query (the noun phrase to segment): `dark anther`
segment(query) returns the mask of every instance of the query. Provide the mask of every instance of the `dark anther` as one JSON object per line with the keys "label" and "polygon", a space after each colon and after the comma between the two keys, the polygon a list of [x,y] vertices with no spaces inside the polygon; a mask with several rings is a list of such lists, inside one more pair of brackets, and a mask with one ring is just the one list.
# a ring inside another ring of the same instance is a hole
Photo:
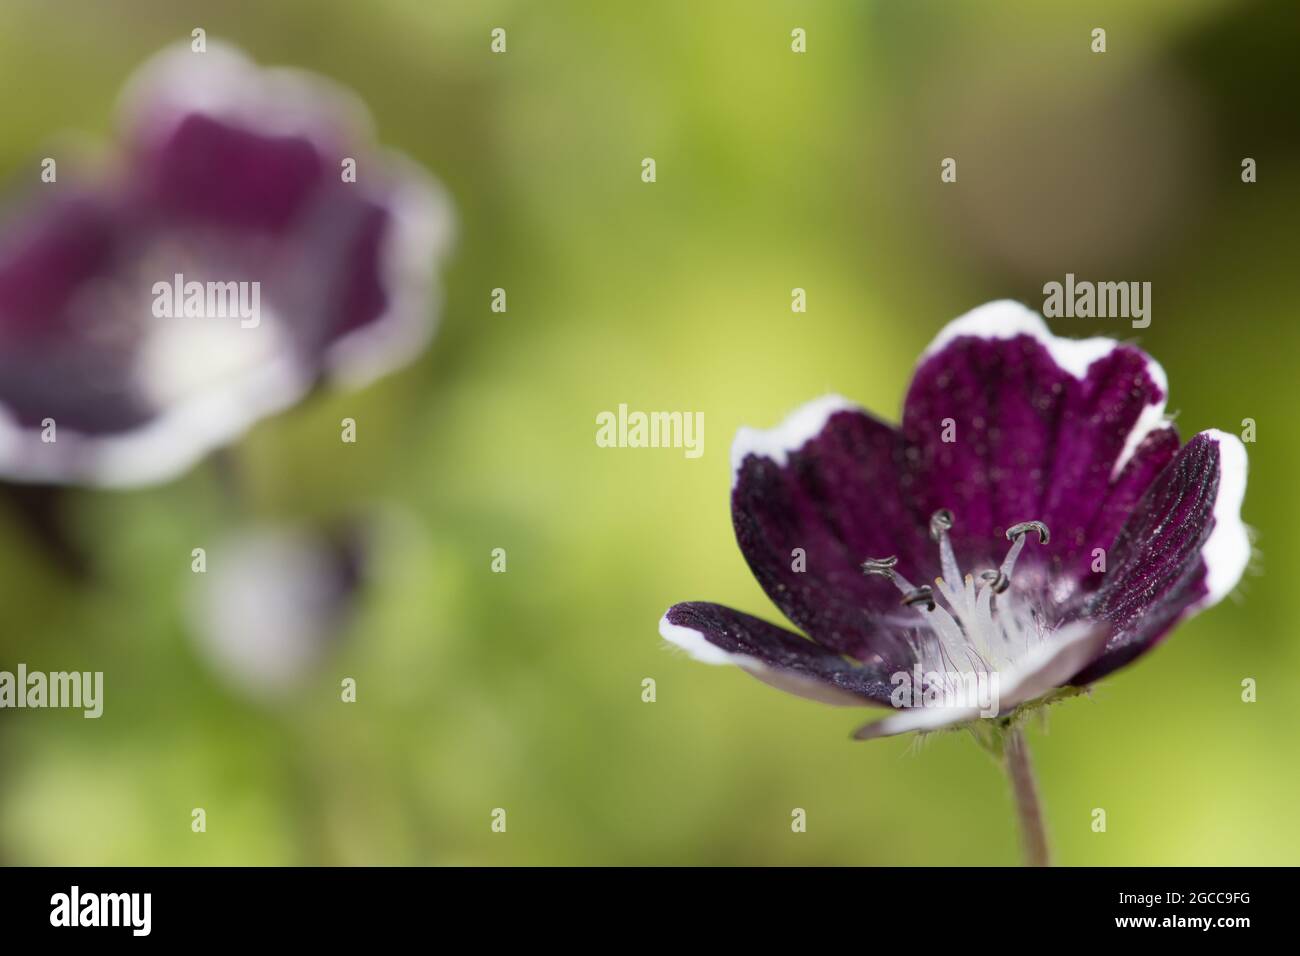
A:
{"label": "dark anther", "polygon": [[894,575],[893,569],[896,565],[898,560],[896,556],[888,556],[888,557],[868,559],[861,564],[862,571],[868,575],[880,575],[893,579]]}
{"label": "dark anther", "polygon": [[929,531],[932,540],[938,541],[944,532],[950,531],[954,523],[954,514],[948,509],[944,508],[934,512],[930,519]]}
{"label": "dark anther", "polygon": [[1016,524],[1007,529],[1006,536],[1009,541],[1013,541],[1025,534],[1032,531],[1037,533],[1040,543],[1045,545],[1049,542],[1050,536],[1049,530],[1045,524],[1039,521],[1028,521]]}
{"label": "dark anther", "polygon": [[932,611],[936,608],[933,596],[933,589],[927,585],[921,585],[904,594],[901,601],[904,606],[915,606],[919,604],[925,604],[928,611]]}
{"label": "dark anther", "polygon": [[980,573],[980,580],[986,583],[991,587],[994,594],[1000,594],[1005,592],[1008,588],[1010,584],[1010,578],[999,570],[988,569]]}

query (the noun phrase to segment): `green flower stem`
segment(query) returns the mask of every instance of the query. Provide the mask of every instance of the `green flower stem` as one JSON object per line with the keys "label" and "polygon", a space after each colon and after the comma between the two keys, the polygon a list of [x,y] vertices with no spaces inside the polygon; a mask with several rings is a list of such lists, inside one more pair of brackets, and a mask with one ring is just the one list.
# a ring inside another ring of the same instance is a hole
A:
{"label": "green flower stem", "polygon": [[1005,744],[1003,761],[1008,776],[1011,782],[1017,810],[1026,866],[1050,866],[1050,857],[1044,821],[1029,753],[1023,732],[1018,726],[1008,732]]}

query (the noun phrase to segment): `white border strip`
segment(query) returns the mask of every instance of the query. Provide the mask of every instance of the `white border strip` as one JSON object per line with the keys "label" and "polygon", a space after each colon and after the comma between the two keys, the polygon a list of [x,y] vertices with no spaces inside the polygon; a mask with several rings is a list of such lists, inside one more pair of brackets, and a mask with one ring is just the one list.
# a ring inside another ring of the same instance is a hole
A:
{"label": "white border strip", "polygon": [[1251,546],[1249,530],[1240,517],[1247,483],[1248,459],[1244,445],[1235,435],[1212,429],[1199,433],[1216,441],[1220,454],[1219,488],[1213,511],[1215,525],[1201,553],[1207,569],[1207,596],[1195,605],[1195,610],[1209,607],[1219,602],[1236,587],[1250,562]]}
{"label": "white border strip", "polygon": [[[1026,334],[1041,344],[1060,368],[1080,380],[1085,378],[1090,366],[1123,344],[1117,340],[1105,337],[1070,339],[1053,335],[1040,314],[1013,300],[998,300],[978,307],[949,323],[923,352],[917,367],[959,337],[967,336],[985,339],[1003,340]],[[1112,479],[1119,474],[1148,435],[1166,424],[1165,408],[1169,392],[1167,375],[1163,367],[1146,353],[1142,353],[1146,361],[1146,371],[1165,397],[1156,403],[1145,406],[1127,437],[1111,475]]]}
{"label": "white border strip", "polygon": [[823,430],[829,418],[837,412],[847,410],[864,411],[860,406],[837,394],[828,394],[799,406],[778,425],[766,431],[745,426],[738,430],[731,446],[732,488],[736,485],[743,460],[750,455],[767,458],[782,466],[786,465],[790,453],[797,451]]}

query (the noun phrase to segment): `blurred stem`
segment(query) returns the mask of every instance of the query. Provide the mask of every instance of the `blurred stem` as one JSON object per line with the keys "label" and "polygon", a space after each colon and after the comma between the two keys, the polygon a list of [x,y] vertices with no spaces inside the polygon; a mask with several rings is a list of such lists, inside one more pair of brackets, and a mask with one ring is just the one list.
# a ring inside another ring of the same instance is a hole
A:
{"label": "blurred stem", "polygon": [[1017,727],[1008,732],[1004,752],[1004,765],[1012,786],[1017,810],[1026,865],[1038,867],[1050,866],[1050,857],[1044,821],[1027,744],[1022,730]]}
{"label": "blurred stem", "polygon": [[249,495],[243,469],[238,457],[229,445],[215,450],[210,456],[212,464],[225,504],[237,517],[243,515],[249,508]]}
{"label": "blurred stem", "polygon": [[88,582],[92,577],[92,566],[86,551],[71,533],[66,518],[67,490],[59,486],[15,483],[0,483],[0,496],[16,515],[32,540],[60,571],[76,582]]}

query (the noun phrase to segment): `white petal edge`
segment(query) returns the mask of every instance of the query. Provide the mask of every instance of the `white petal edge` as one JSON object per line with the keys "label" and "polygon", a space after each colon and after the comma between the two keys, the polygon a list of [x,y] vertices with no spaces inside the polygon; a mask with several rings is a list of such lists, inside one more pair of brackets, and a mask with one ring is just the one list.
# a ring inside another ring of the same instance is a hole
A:
{"label": "white petal edge", "polygon": [[307,392],[311,379],[287,356],[169,408],[142,426],[116,435],[86,435],[56,423],[56,442],[42,442],[40,427],[23,428],[5,407],[0,404],[0,471],[8,481],[83,484],[106,488],[130,488],[168,481],[187,471],[200,457],[238,437],[256,421],[290,407]]}
{"label": "white petal edge", "polygon": [[861,707],[873,705],[871,701],[813,678],[805,677],[786,669],[772,668],[756,658],[747,655],[730,653],[709,642],[701,631],[670,622],[666,612],[659,624],[660,635],[668,642],[684,650],[693,660],[712,665],[734,665],[766,684],[794,695],[829,705]]}
{"label": "white petal edge", "polygon": [[[959,337],[1004,340],[1027,334],[1041,344],[1059,367],[1077,379],[1085,378],[1090,365],[1124,344],[1114,339],[1106,337],[1071,339],[1053,335],[1040,314],[1013,300],[998,300],[980,306],[955,319],[942,329],[920,356],[917,367]],[[1168,384],[1167,374],[1157,361],[1144,353],[1147,366],[1146,371],[1165,397],[1156,403],[1145,406],[1126,440],[1111,476],[1119,474],[1145,438],[1152,432],[1164,426]]]}
{"label": "white petal edge", "polygon": [[739,655],[732,655],[708,641],[700,631],[672,623],[666,613],[659,623],[659,633],[664,639],[681,648],[694,660],[711,665],[720,665],[735,664]]}
{"label": "white petal edge", "polygon": [[[999,672],[999,716],[1003,716],[1022,704],[1044,695],[1063,684],[1094,660],[1104,648],[1110,633],[1107,629],[1081,623],[1057,632],[1053,639],[1036,647],[1013,665]],[[940,730],[978,719],[986,719],[978,707],[931,707],[910,708],[860,728],[855,734],[855,739],[876,739],[916,731]]]}
{"label": "white petal edge", "polygon": [[1244,445],[1237,436],[1214,429],[1199,434],[1212,438],[1218,444],[1220,472],[1218,492],[1213,511],[1214,527],[1202,550],[1202,556],[1207,568],[1207,595],[1188,610],[1198,611],[1216,604],[1235,588],[1249,564],[1251,553],[1250,534],[1240,515],[1247,483],[1248,459]]}
{"label": "white petal edge", "polygon": [[442,186],[418,164],[399,153],[385,151],[380,162],[389,179],[384,206],[393,219],[379,252],[382,281],[390,300],[383,314],[334,341],[324,357],[331,380],[348,389],[361,388],[411,362],[423,353],[437,327],[443,300],[439,267],[453,244],[456,227],[453,206]]}
{"label": "white petal edge", "polygon": [[913,732],[927,732],[951,728],[980,718],[980,709],[976,707],[946,707],[932,706],[904,709],[893,715],[863,726],[853,735],[856,740],[878,739]]}
{"label": "white petal edge", "polygon": [[135,69],[124,85],[118,101],[118,125],[126,140],[166,137],[177,122],[197,111],[275,136],[299,136],[340,146],[350,143],[367,143],[374,139],[372,119],[360,96],[337,82],[301,68],[261,66],[235,46],[210,38],[205,53],[193,53],[187,41],[163,48]]}
{"label": "white petal edge", "polygon": [[738,429],[731,448],[732,488],[736,485],[743,460],[750,455],[769,459],[781,466],[787,464],[789,453],[797,451],[823,430],[829,418],[837,412],[847,410],[864,411],[860,406],[837,394],[827,394],[795,408],[778,426],[765,430],[748,427]]}

